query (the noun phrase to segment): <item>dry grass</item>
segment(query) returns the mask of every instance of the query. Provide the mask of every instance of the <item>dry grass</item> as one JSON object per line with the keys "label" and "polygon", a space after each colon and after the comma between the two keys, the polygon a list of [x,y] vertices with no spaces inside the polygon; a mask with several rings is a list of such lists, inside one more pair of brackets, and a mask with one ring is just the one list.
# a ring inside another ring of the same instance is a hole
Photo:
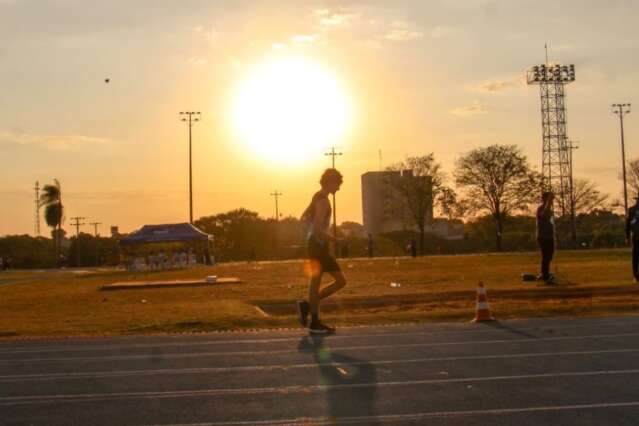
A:
{"label": "dry grass", "polygon": [[[200,267],[192,270],[133,274],[119,271],[91,270],[84,274],[71,271],[52,272],[14,271],[0,273],[0,336],[53,336],[148,333],[295,326],[293,300],[305,296],[307,285],[301,261],[223,264],[212,268]],[[539,258],[537,253],[519,253],[452,256],[434,256],[419,258],[350,259],[339,261],[349,281],[346,288],[323,304],[324,317],[336,324],[378,324],[396,322],[467,320],[473,317],[477,280],[482,279],[486,284],[493,313],[499,318],[570,315],[604,315],[636,312],[639,304],[639,287],[631,280],[629,251],[625,250],[562,252],[555,263],[560,284],[554,288],[520,281],[521,272],[537,272]],[[118,281],[133,281],[200,278],[212,274],[223,276],[238,276],[245,281],[241,284],[221,284],[205,287],[124,290],[104,292],[99,290],[102,285]],[[391,282],[401,283],[401,287],[390,287]]]}

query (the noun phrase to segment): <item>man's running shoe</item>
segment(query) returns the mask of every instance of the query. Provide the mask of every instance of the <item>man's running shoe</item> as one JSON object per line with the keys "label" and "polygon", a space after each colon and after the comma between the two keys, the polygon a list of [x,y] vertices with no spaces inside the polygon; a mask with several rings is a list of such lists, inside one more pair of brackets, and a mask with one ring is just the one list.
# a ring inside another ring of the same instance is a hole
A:
{"label": "man's running shoe", "polygon": [[298,316],[299,323],[300,323],[302,327],[306,327],[308,323],[309,305],[307,301],[303,300],[298,300],[296,304]]}
{"label": "man's running shoe", "polygon": [[331,334],[335,333],[335,328],[326,325],[320,322],[316,323],[312,323],[309,327],[309,332],[312,334]]}

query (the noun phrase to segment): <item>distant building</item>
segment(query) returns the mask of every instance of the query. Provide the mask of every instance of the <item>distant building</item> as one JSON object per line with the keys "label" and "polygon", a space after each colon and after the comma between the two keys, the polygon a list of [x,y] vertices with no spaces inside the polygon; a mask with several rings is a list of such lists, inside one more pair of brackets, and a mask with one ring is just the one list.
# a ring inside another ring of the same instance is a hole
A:
{"label": "distant building", "polygon": [[[414,177],[411,170],[405,171],[392,171],[370,172],[364,173],[361,177],[363,216],[363,225],[366,233],[377,234],[398,231],[418,231],[412,214],[407,205],[404,197],[397,191],[396,187],[401,179],[422,179],[424,184],[432,194],[431,178],[422,176]],[[427,208],[426,217],[426,230],[430,231],[429,225],[433,216],[432,198]]]}
{"label": "distant building", "polygon": [[119,232],[119,227],[117,226],[112,226],[110,227],[111,233],[111,238],[117,238],[121,236],[121,235]]}

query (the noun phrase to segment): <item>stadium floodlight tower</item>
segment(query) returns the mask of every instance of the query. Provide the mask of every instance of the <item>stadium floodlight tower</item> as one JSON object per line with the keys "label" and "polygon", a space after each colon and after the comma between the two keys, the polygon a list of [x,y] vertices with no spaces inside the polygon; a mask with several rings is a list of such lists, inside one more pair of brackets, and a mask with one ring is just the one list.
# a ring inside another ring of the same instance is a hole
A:
{"label": "stadium floodlight tower", "polygon": [[575,81],[575,68],[572,64],[567,66],[558,64],[549,65],[543,64],[538,66],[534,66],[527,71],[527,83],[531,85],[535,84],[540,86],[542,125],[543,140],[542,157],[542,166],[543,188],[554,192],[561,209],[562,215],[567,215],[571,213],[572,196],[571,145],[567,138],[566,129],[565,93],[564,86]]}

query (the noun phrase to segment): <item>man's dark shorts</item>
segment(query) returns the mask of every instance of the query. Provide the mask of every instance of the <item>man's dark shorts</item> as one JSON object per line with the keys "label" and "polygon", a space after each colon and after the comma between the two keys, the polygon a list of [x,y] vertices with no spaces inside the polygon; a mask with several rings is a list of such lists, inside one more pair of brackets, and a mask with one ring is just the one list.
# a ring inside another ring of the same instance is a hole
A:
{"label": "man's dark shorts", "polygon": [[309,260],[318,262],[322,272],[340,272],[341,270],[337,262],[333,256],[330,255],[328,243],[320,240],[313,236],[310,236],[307,241],[307,251]]}

